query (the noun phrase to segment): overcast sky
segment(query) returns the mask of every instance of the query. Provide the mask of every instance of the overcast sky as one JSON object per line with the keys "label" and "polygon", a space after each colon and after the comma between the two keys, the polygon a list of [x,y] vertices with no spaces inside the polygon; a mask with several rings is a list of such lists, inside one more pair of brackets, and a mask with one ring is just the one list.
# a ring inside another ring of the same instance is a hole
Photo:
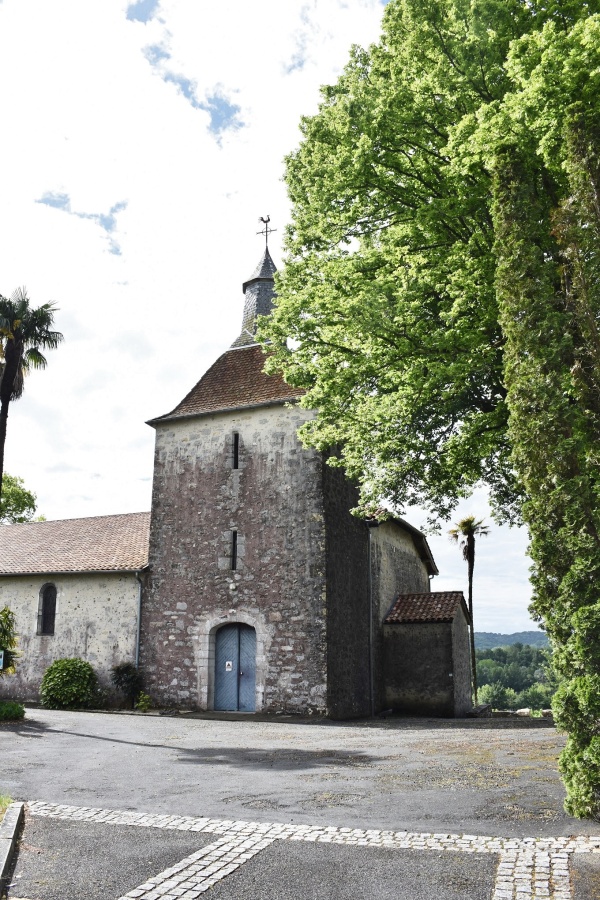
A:
{"label": "overcast sky", "polygon": [[[144,422],[173,408],[239,332],[243,300],[241,283],[250,276],[263,248],[257,217],[270,213],[275,229],[270,245],[276,264],[281,262],[280,239],[290,211],[282,180],[283,156],[297,146],[299,116],[316,112],[319,86],[337,79],[352,43],[368,44],[378,38],[384,3],[378,0],[163,0],[0,0],[0,120],[3,132],[0,173],[0,294],[25,284],[34,305],[53,301],[59,308],[55,323],[66,339],[50,356],[48,370],[29,377],[24,398],[11,406],[6,452],[6,470],[25,479],[47,518],[63,518],[149,509],[154,433]],[[477,630],[508,632],[530,628],[524,534],[494,527],[490,536],[479,544],[476,571]],[[430,541],[442,575],[432,583],[436,590],[466,588],[466,565],[445,536]],[[483,492],[456,513],[489,516]]]}

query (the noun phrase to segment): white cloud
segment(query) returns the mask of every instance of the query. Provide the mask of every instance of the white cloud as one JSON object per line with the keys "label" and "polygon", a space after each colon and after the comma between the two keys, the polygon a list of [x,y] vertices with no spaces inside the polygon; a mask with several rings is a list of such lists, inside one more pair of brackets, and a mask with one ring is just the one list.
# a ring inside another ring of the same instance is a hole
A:
{"label": "white cloud", "polygon": [[25,283],[34,304],[52,301],[58,305],[57,325],[66,342],[49,355],[49,369],[29,377],[24,398],[11,407],[5,465],[38,493],[40,510],[53,518],[149,508],[154,434],[144,421],[171,409],[237,334],[243,303],[241,284],[253,270],[262,248],[257,218],[269,212],[276,231],[271,240],[274,258],[280,259],[280,242],[288,215],[281,159],[297,145],[299,116],[316,112],[321,84],[335,81],[345,64],[351,43],[367,44],[378,38],[383,5],[377,0],[224,0],[216,5],[185,0],[5,0],[0,5],[0,77],[7,88],[0,94],[0,119],[3,125],[3,165],[0,171],[0,245],[3,251],[2,294]]}

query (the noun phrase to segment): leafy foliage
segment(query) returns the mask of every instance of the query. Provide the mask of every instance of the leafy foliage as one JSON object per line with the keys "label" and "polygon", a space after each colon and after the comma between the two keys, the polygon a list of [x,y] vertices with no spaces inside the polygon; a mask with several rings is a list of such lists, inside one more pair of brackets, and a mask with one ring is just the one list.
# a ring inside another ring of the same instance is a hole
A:
{"label": "leafy foliage", "polygon": [[517,709],[517,694],[512,688],[508,688],[498,682],[483,685],[480,690],[479,701],[483,704],[490,704],[495,709]]}
{"label": "leafy foliage", "polygon": [[36,511],[36,495],[30,491],[26,489],[24,482],[21,478],[4,473],[3,477],[2,494],[0,501],[0,524],[5,523],[16,524],[31,521]]}
{"label": "leafy foliage", "polygon": [[0,649],[4,651],[4,668],[0,668],[0,677],[7,674],[14,674],[16,661],[19,655],[16,650],[18,643],[16,628],[16,621],[14,613],[6,606],[0,609]]}
{"label": "leafy foliage", "polygon": [[72,709],[90,707],[96,697],[97,680],[95,672],[89,663],[79,658],[65,658],[57,660],[49,666],[43,677],[41,685],[41,698],[43,706],[52,709]]}
{"label": "leafy foliage", "polygon": [[590,16],[566,30],[551,22],[516,48],[509,62],[518,90],[501,115],[486,120],[486,142],[493,136],[493,208],[498,250],[497,288],[505,340],[505,378],[513,459],[528,497],[522,512],[530,530],[534,588],[533,611],[544,623],[555,647],[555,667],[565,682],[555,698],[556,723],[569,732],[569,740],[560,762],[567,789],[566,809],[577,816],[600,814],[600,783],[595,730],[591,726],[594,706],[591,692],[600,672],[600,532],[598,447],[600,436],[600,406],[598,388],[600,293],[598,248],[600,244],[600,209],[597,201],[600,185],[600,16]]}
{"label": "leafy foliage", "polygon": [[552,667],[552,656],[550,650],[517,643],[508,647],[500,647],[493,649],[480,649],[476,650],[478,683],[480,684],[480,701],[492,704],[495,708],[514,709],[529,707],[536,710],[549,708],[557,685],[556,677]]}
{"label": "leafy foliage", "polygon": [[287,185],[293,205],[286,266],[276,281],[279,298],[275,315],[262,326],[262,335],[273,340],[270,369],[282,368],[287,380],[308,390],[302,404],[320,413],[302,429],[304,439],[322,450],[341,442],[340,464],[361,483],[363,506],[378,505],[383,496],[399,508],[417,502],[446,519],[458,501],[483,479],[489,486],[497,513],[510,521],[518,517],[518,491],[508,451],[506,394],[502,375],[503,343],[494,284],[494,230],[490,212],[490,173],[483,161],[472,154],[467,171],[452,162],[477,124],[478,109],[500,102],[512,85],[504,66],[511,41],[532,27],[532,7],[518,0],[440,0],[434,4],[412,0],[394,0],[386,6],[382,40],[367,52],[356,48],[338,84],[325,88],[318,116],[302,120],[303,143],[287,160]]}
{"label": "leafy foliage", "polygon": [[123,693],[131,707],[134,708],[136,701],[140,695],[144,685],[142,676],[138,668],[131,663],[122,663],[112,668],[111,673],[111,681],[116,688]]}
{"label": "leafy foliage", "polygon": [[148,712],[152,707],[152,700],[150,696],[141,690],[134,708],[142,712]]}
{"label": "leafy foliage", "polygon": [[549,647],[548,637],[544,631],[526,631],[524,632],[515,632],[511,634],[506,634],[490,632],[475,632],[475,641],[477,649],[491,649],[499,647],[506,647],[516,643],[538,647]]}
{"label": "leafy foliage", "polygon": [[23,705],[17,702],[11,701],[0,701],[0,721],[9,721],[22,719],[25,715],[25,709]]}
{"label": "leafy foliage", "polygon": [[64,336],[59,332],[52,330],[55,308],[52,304],[44,304],[37,308],[32,308],[24,288],[19,288],[11,295],[10,299],[0,296],[0,502],[2,498],[4,455],[9,404],[22,396],[25,376],[32,368],[46,368],[47,361],[41,350],[56,348]]}

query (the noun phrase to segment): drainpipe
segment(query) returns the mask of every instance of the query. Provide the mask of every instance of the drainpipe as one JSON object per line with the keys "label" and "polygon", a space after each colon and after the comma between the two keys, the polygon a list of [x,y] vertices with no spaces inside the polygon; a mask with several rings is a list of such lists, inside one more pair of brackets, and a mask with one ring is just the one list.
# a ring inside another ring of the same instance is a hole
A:
{"label": "drainpipe", "polygon": [[143,582],[140,576],[141,572],[137,569],[135,572],[135,577],[138,583],[137,621],[135,656],[135,664],[136,668],[139,668],[140,647],[141,629],[141,618],[142,596]]}
{"label": "drainpipe", "polygon": [[368,577],[368,598],[369,620],[369,681],[370,703],[370,712],[372,718],[375,714],[375,694],[374,671],[374,655],[373,598],[372,575],[372,566],[371,529],[379,526],[379,522],[374,518],[364,520],[368,530],[368,550],[367,555]]}

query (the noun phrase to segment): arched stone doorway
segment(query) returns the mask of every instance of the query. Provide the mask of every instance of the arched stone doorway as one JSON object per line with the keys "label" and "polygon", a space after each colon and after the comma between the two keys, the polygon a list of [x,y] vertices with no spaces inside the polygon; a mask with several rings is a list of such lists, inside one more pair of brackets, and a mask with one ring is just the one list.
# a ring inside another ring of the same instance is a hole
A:
{"label": "arched stone doorway", "polygon": [[215,637],[214,710],[254,712],[256,708],[256,632],[254,628],[244,623],[235,622],[224,625],[217,630]]}

